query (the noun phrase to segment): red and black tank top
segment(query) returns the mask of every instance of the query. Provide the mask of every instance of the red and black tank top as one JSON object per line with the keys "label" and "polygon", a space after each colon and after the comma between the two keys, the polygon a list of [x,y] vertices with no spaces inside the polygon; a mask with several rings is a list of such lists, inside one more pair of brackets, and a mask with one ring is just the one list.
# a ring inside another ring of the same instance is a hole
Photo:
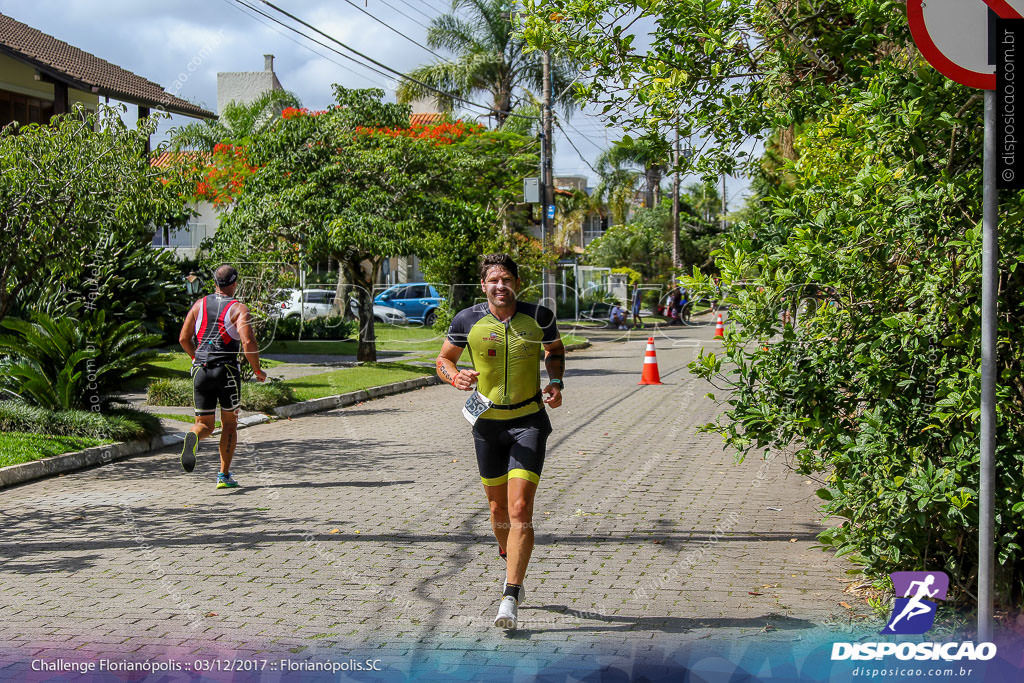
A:
{"label": "red and black tank top", "polygon": [[196,322],[195,338],[196,348],[196,361],[208,366],[212,366],[236,363],[240,345],[238,332],[228,316],[231,308],[238,300],[215,294],[204,297],[200,302],[200,310]]}

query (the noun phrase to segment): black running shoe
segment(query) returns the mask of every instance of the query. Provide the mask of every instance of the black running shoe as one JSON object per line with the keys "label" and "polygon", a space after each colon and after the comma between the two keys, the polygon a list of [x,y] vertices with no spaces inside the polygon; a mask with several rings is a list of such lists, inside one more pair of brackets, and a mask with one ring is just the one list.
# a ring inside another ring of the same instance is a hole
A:
{"label": "black running shoe", "polygon": [[182,467],[185,472],[193,472],[196,462],[196,453],[199,440],[198,436],[195,432],[189,431],[185,437],[181,454],[181,463]]}

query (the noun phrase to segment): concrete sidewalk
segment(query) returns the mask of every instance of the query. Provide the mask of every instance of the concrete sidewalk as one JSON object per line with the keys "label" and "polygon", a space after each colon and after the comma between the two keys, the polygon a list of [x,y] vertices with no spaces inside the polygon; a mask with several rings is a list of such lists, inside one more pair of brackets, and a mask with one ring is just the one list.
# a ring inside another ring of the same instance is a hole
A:
{"label": "concrete sidewalk", "polygon": [[491,535],[468,426],[459,412],[465,396],[447,386],[435,386],[332,412],[252,427],[242,432],[234,469],[242,489],[215,490],[216,444],[204,441],[195,474],[182,474],[174,451],[7,489],[2,498],[0,647],[29,656],[101,655],[131,658],[204,655],[322,657],[353,649],[370,650],[391,663],[429,654],[508,671],[510,652],[542,663],[589,650],[635,657],[681,642],[706,638],[795,639],[846,619],[846,563],[812,547],[820,530],[814,493],[819,484],[792,472],[782,458],[736,464],[715,436],[696,432],[718,409],[703,395],[710,389],[685,370],[707,328],[662,331],[656,339],[663,386],[637,386],[647,334],[627,342],[599,344],[570,356],[564,406],[550,412],[554,430],[536,504],[537,540],[518,632],[511,636],[491,626],[505,570]]}

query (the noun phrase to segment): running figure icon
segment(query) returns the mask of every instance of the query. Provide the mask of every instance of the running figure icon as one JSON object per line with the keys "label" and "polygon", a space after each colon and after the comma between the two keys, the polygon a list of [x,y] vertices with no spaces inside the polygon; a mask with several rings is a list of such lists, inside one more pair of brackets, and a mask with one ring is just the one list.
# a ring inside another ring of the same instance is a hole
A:
{"label": "running figure icon", "polygon": [[888,625],[888,629],[893,630],[897,622],[906,617],[908,621],[914,617],[931,612],[934,608],[921,602],[924,598],[932,598],[939,592],[938,589],[932,590],[928,588],[933,585],[935,580],[934,575],[930,574],[922,581],[915,581],[910,583],[910,590],[917,586],[916,594],[910,598],[903,610]]}
{"label": "running figure icon", "polygon": [[934,623],[937,606],[933,599],[944,600],[948,590],[949,578],[944,572],[896,572],[891,574],[896,596],[891,619],[881,634],[922,634],[929,630]]}

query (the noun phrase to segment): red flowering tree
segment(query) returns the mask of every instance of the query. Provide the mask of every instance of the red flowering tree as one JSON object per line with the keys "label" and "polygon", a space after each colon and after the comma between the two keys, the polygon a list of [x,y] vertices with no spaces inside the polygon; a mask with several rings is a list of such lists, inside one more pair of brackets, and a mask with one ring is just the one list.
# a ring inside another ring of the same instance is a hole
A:
{"label": "red flowering tree", "polygon": [[[218,237],[240,249],[262,249],[275,235],[301,247],[309,258],[338,260],[349,283],[356,285],[360,301],[360,361],[376,360],[371,293],[384,257],[417,254],[427,258],[438,252],[457,250],[466,258],[475,258],[474,239],[497,224],[496,194],[514,188],[535,158],[506,153],[508,133],[489,144],[481,143],[490,134],[477,125],[459,122],[409,127],[409,107],[383,102],[383,90],[348,90],[335,85],[337,104],[324,112],[286,110],[276,125],[253,137],[241,164],[253,172],[240,181],[232,211],[225,215]],[[530,140],[517,139],[515,149],[532,145]]]}
{"label": "red flowering tree", "polygon": [[257,167],[249,163],[247,151],[245,147],[223,143],[219,143],[214,148],[210,163],[202,172],[196,186],[195,195],[197,199],[209,201],[218,206],[229,204],[241,193],[247,180],[257,171]]}

